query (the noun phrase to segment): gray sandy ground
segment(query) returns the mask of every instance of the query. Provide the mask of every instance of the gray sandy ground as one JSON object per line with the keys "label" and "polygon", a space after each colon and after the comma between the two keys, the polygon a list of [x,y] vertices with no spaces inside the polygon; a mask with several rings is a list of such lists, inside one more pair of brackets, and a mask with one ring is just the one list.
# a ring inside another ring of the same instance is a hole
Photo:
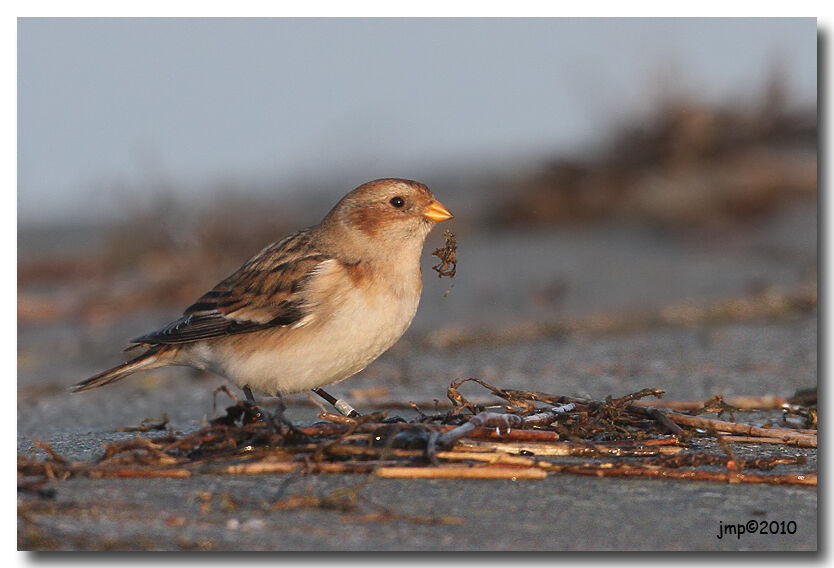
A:
{"label": "gray sandy ground", "polygon": [[[461,265],[451,293],[443,299],[449,280],[438,280],[425,264],[423,301],[416,322],[400,343],[356,377],[330,389],[345,397],[354,389],[388,388],[382,398],[354,401],[361,411],[376,410],[378,401],[441,401],[451,380],[473,375],[497,386],[594,397],[618,396],[647,387],[663,388],[670,399],[704,399],[714,395],[788,395],[817,383],[817,312],[766,320],[738,321],[704,325],[637,328],[609,334],[578,333],[444,347],[433,341],[439,332],[507,329],[530,322],[552,322],[595,314],[650,311],[685,301],[702,304],[745,296],[764,288],[799,289],[816,271],[816,210],[813,206],[789,208],[775,218],[731,232],[686,239],[646,233],[631,229],[494,235],[459,234]],[[19,546],[26,549],[425,550],[814,550],[817,546],[817,495],[816,488],[635,479],[600,479],[555,474],[541,481],[402,481],[339,475],[224,477],[199,475],[185,480],[75,479],[55,484],[55,500],[20,495]],[[190,433],[212,414],[212,392],[223,380],[184,369],[162,370],[81,395],[69,395],[65,387],[119,360],[124,341],[173,318],[175,311],[132,315],[105,327],[22,325],[19,330],[18,453],[37,454],[32,441],[42,439],[67,458],[89,460],[101,454],[103,443],[138,435],[113,431],[167,413],[175,430]],[[359,511],[305,510],[268,511],[268,504],[291,495],[322,494],[365,483],[357,492],[366,500]],[[795,521],[796,533],[717,538],[719,525],[751,521]],[[292,420],[313,422],[316,412],[301,394],[288,398]],[[407,515],[460,517],[462,524],[430,524]],[[395,515],[384,522],[362,522],[361,516],[383,509]],[[479,387],[466,385],[464,395],[485,395]],[[796,450],[815,463],[815,450]]]}
{"label": "gray sandy ground", "polygon": [[[32,547],[55,545],[61,548],[265,550],[697,550],[808,550],[816,547],[816,492],[804,488],[633,480],[613,480],[558,476],[539,481],[372,480],[360,491],[363,496],[402,515],[444,515],[462,518],[462,524],[431,524],[395,519],[379,522],[361,522],[360,515],[332,510],[267,511],[267,504],[294,494],[324,494],[365,481],[357,476],[341,476],[216,478],[206,476],[188,480],[76,480],[61,489],[53,510],[30,514],[36,522],[21,522],[24,542]],[[719,523],[744,523],[748,521],[795,520],[796,532],[792,535],[730,535],[718,540]],[[204,513],[202,493],[211,492],[210,509]],[[378,512],[371,505],[361,512]]]}

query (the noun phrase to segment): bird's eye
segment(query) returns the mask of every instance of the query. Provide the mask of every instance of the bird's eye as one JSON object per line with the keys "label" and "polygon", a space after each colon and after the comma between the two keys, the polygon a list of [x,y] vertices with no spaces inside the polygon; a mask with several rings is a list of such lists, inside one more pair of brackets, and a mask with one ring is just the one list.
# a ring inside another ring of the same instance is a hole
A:
{"label": "bird's eye", "polygon": [[404,201],[402,197],[397,196],[395,197],[394,197],[389,201],[392,206],[396,208],[402,208],[404,205]]}

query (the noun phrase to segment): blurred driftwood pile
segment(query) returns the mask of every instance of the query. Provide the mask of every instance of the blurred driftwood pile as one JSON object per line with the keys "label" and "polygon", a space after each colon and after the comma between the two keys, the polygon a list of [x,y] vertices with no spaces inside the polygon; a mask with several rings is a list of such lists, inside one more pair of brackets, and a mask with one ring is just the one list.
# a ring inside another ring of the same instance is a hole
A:
{"label": "blurred driftwood pile", "polygon": [[572,226],[611,220],[642,223],[668,230],[722,227],[769,213],[784,202],[796,199],[815,199],[817,188],[817,130],[815,109],[795,110],[786,107],[782,84],[775,79],[758,102],[716,107],[699,104],[681,97],[668,98],[657,107],[654,115],[623,125],[601,151],[582,159],[555,158],[533,175],[519,182],[519,187],[496,208],[491,219],[500,225],[547,225]]}

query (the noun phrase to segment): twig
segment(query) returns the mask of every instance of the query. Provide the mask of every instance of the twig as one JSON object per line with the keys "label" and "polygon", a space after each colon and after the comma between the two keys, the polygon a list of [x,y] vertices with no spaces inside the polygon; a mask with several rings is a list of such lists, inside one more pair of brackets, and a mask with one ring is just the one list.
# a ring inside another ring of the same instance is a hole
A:
{"label": "twig", "polygon": [[320,409],[321,414],[329,414],[323,403],[313,396],[311,391],[306,391],[307,402]]}
{"label": "twig", "polygon": [[604,443],[589,443],[583,444],[568,442],[530,443],[511,443],[467,441],[457,443],[456,447],[460,452],[468,449],[482,451],[498,451],[514,454],[544,456],[605,456],[628,457],[646,457],[662,455],[672,455],[680,452],[682,448],[675,446],[648,446],[644,447],[636,446],[632,448],[611,446]]}
{"label": "twig", "polygon": [[725,435],[723,437],[726,442],[740,443],[767,444],[773,444],[796,445],[794,441],[770,437],[743,436]]}
{"label": "twig", "polygon": [[474,409],[478,407],[466,399],[461,395],[458,389],[462,384],[470,381],[478,384],[491,391],[494,395],[506,400],[512,404],[521,408],[524,412],[531,411],[535,409],[534,405],[530,404],[524,396],[514,396],[514,393],[524,393],[524,391],[510,391],[494,387],[482,380],[474,377],[466,377],[452,382],[447,390],[447,396],[454,406],[456,411],[465,408]]}
{"label": "twig", "polygon": [[770,437],[776,437],[784,441],[789,441],[801,446],[810,447],[817,447],[817,436],[800,433],[794,430],[779,428],[761,428],[746,424],[737,423],[673,413],[668,413],[666,417],[678,424],[715,431],[737,433],[753,436]]}
{"label": "twig", "polygon": [[51,460],[59,464],[66,465],[67,463],[65,459],[55,452],[52,448],[48,443],[37,440],[33,444],[46,452],[50,460]]}
{"label": "twig", "polygon": [[735,454],[723,437],[720,433],[713,431],[713,433],[721,447],[727,455],[728,459],[726,463],[727,468],[737,472],[741,471],[741,465],[736,458]]}
{"label": "twig", "polygon": [[470,434],[477,429],[487,426],[495,426],[499,431],[499,435],[502,427],[506,432],[513,428],[520,428],[523,424],[523,418],[514,414],[503,414],[484,411],[470,418],[468,422],[442,434],[437,441],[438,448],[450,448],[458,440]]}
{"label": "twig", "polygon": [[131,427],[121,427],[116,429],[115,432],[145,432],[157,430],[165,430],[169,421],[167,414],[163,414],[162,419],[144,419],[139,426]]}
{"label": "twig", "polygon": [[[783,398],[778,396],[769,395],[759,397],[747,396],[729,397],[724,399],[725,403],[739,410],[755,410],[778,409],[782,407],[787,401]],[[634,403],[637,405],[656,408],[663,408],[683,412],[697,410],[704,406],[704,401],[642,400]]]}
{"label": "twig", "polygon": [[666,392],[661,389],[653,388],[647,388],[634,393],[628,394],[619,398],[608,401],[606,401],[606,404],[610,404],[614,406],[625,406],[627,403],[651,396],[655,397],[659,399]]}
{"label": "twig", "polygon": [[471,467],[451,466],[442,466],[438,467],[383,467],[376,470],[375,474],[382,478],[441,479],[542,479],[548,476],[544,469],[538,467],[530,468],[495,467],[489,466]]}
{"label": "twig", "polygon": [[472,436],[479,430],[492,425],[496,428],[495,436],[504,436],[512,430],[526,427],[545,426],[549,425],[563,415],[574,410],[575,404],[571,403],[564,405],[544,410],[535,414],[522,417],[515,414],[503,414],[491,412],[482,412],[470,418],[468,422],[442,434],[437,440],[438,448],[449,448],[458,440],[467,436]]}
{"label": "twig", "polygon": [[523,419],[523,428],[542,427],[548,426],[559,418],[560,416],[573,411],[576,407],[576,403],[570,403],[550,408],[538,413],[524,416]]}
{"label": "twig", "polygon": [[438,452],[437,457],[447,461],[480,461],[495,465],[508,465],[526,467],[536,467],[541,461],[537,460],[501,452],[477,452],[455,451],[446,451],[442,452]]}
{"label": "twig", "polygon": [[299,470],[303,468],[302,462],[272,462],[260,461],[253,463],[239,464],[227,466],[214,470],[215,473],[233,475],[255,475],[285,473],[291,473]]}
{"label": "twig", "polygon": [[326,411],[322,411],[318,416],[319,419],[324,420],[335,423],[350,426],[354,426],[357,424],[357,420],[353,418],[339,414],[331,413]]}
{"label": "twig", "polygon": [[697,470],[684,470],[668,468],[606,467],[601,466],[552,464],[547,468],[547,472],[564,473],[602,477],[641,477],[683,479],[702,481],[719,481],[733,483],[756,483],[802,485],[817,485],[817,473],[811,473],[770,475],[730,472],[717,472]]}
{"label": "twig", "polygon": [[89,477],[96,478],[131,478],[135,477],[144,478],[186,478],[191,476],[192,472],[186,469],[164,469],[152,468],[140,469],[135,467],[128,469],[117,469],[97,468],[91,469],[86,472]]}
{"label": "twig", "polygon": [[683,430],[676,424],[668,418],[668,416],[656,408],[645,408],[635,404],[627,405],[626,409],[631,412],[643,414],[661,424],[665,430],[671,434],[678,436],[683,435]]}

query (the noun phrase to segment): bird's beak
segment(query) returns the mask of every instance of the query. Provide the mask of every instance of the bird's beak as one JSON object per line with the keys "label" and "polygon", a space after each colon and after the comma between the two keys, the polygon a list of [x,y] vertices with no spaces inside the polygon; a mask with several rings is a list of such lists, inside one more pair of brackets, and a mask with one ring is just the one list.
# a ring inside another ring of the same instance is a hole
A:
{"label": "bird's beak", "polygon": [[439,202],[434,199],[426,208],[423,212],[423,215],[432,221],[439,222],[447,220],[454,216]]}

